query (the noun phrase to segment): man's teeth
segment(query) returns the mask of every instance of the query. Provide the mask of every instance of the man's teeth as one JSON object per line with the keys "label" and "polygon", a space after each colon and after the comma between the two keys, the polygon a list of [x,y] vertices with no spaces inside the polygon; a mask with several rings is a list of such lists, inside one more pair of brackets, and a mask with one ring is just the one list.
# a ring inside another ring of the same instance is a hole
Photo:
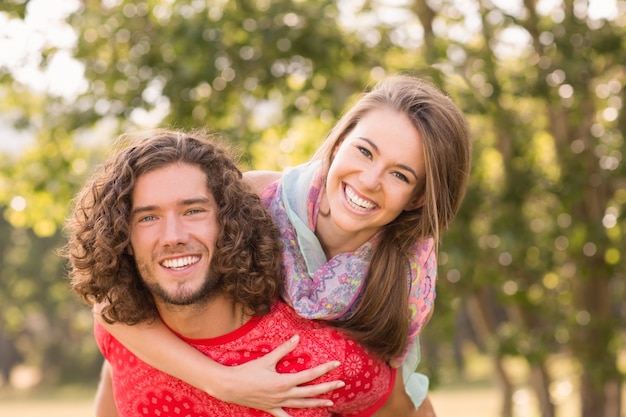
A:
{"label": "man's teeth", "polygon": [[199,261],[200,258],[197,256],[187,256],[185,257],[177,258],[173,259],[169,259],[162,262],[162,265],[167,268],[176,269],[182,268],[195,263]]}
{"label": "man's teeth", "polygon": [[351,187],[347,186],[345,188],[345,193],[348,200],[351,204],[357,208],[365,209],[370,210],[377,206],[373,203],[363,199],[357,196]]}

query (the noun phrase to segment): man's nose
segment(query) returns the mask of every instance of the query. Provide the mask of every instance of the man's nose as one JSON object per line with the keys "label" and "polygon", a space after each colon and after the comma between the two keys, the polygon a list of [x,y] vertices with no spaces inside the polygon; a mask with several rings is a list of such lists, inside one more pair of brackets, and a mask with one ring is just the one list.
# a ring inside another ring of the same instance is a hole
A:
{"label": "man's nose", "polygon": [[182,243],[186,242],[188,238],[188,233],[181,218],[176,215],[168,215],[165,219],[161,233],[161,239],[162,243],[166,246],[175,246]]}

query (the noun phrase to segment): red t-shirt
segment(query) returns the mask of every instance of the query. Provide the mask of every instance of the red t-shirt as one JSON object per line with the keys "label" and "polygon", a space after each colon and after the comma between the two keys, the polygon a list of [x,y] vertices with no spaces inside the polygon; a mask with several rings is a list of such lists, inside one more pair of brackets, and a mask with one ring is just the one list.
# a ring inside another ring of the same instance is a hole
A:
{"label": "red t-shirt", "polygon": [[[281,373],[297,372],[333,360],[340,360],[341,366],[312,382],[316,383],[341,379],[346,383],[344,387],[319,396],[332,399],[335,405],[331,408],[285,409],[293,417],[370,416],[380,408],[390,396],[395,379],[395,369],[389,367],[385,362],[370,355],[357,343],[336,330],[320,323],[300,318],[292,309],[282,302],[276,302],[268,315],[254,317],[237,330],[219,337],[207,339],[183,339],[217,362],[231,366],[241,364],[265,355],[294,334],[300,335],[300,341],[296,349],[283,358],[277,365],[277,371]],[[220,401],[178,379],[156,370],[136,357],[102,327],[96,323],[95,336],[99,347],[112,368],[114,396],[120,417],[137,417],[154,416],[163,417],[270,416],[261,411]]]}

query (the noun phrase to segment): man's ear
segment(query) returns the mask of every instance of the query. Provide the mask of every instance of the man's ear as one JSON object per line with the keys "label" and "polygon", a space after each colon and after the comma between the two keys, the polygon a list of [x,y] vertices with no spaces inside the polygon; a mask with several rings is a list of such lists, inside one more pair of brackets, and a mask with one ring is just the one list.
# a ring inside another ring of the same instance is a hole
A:
{"label": "man's ear", "polygon": [[421,208],[424,204],[425,199],[425,195],[423,193],[421,194],[416,196],[411,199],[407,204],[404,209],[406,211],[410,211],[415,210]]}

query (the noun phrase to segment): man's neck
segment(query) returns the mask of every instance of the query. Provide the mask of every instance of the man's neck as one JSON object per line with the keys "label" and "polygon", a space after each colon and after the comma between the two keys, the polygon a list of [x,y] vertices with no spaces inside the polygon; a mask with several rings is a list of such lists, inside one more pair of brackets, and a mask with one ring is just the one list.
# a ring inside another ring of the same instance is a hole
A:
{"label": "man's neck", "polygon": [[162,320],[172,329],[184,337],[192,339],[202,339],[218,337],[231,332],[235,330],[241,326],[243,315],[241,305],[233,302],[225,297],[218,296],[208,301],[204,304],[196,304],[188,306],[175,306],[164,303],[158,300],[156,302]]}

